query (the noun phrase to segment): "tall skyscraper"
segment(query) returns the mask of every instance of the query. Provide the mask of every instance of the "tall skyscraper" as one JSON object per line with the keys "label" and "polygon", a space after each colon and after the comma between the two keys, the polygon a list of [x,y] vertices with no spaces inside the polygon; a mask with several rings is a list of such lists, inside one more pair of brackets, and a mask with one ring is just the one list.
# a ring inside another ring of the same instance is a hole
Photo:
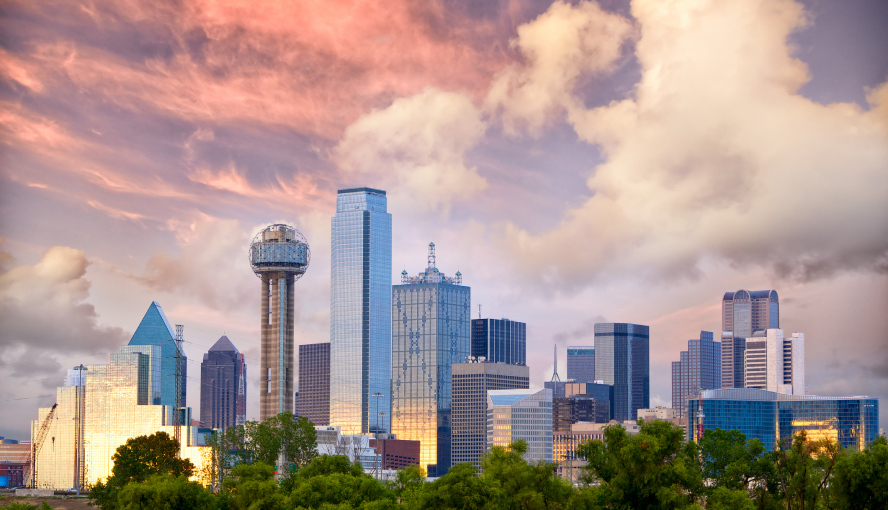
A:
{"label": "tall skyscraper", "polygon": [[141,352],[138,347],[152,345],[160,347],[162,354],[159,359],[155,358],[154,363],[158,365],[160,372],[154,375],[151,386],[151,393],[148,397],[150,404],[161,404],[176,407],[176,359],[179,354],[181,362],[181,400],[182,406],[186,402],[187,358],[183,352],[180,353],[176,343],[176,335],[161,307],[157,302],[153,301],[132,337],[128,345],[134,348],[129,352]]}
{"label": "tall skyscraper", "polygon": [[744,363],[745,388],[754,388],[786,394],[805,395],[804,368],[804,333],[794,333],[790,338],[784,338],[782,329],[768,329],[763,332],[757,332],[747,339]]}
{"label": "tall skyscraper", "polygon": [[222,336],[204,355],[201,365],[201,391],[200,426],[204,428],[216,428],[225,429],[231,426],[244,424],[246,416],[246,366],[244,357],[226,336]]}
{"label": "tall skyscraper", "polygon": [[483,357],[490,362],[522,365],[526,365],[526,324],[521,322],[513,321],[505,319],[473,319],[471,333],[471,356],[476,358]]}
{"label": "tall skyscraper", "polygon": [[596,354],[596,378],[606,384],[614,386],[613,417],[616,421],[633,420],[637,419],[637,409],[649,407],[650,378],[649,373],[649,326],[624,323],[598,323],[594,327]]}
{"label": "tall skyscraper", "polygon": [[316,426],[325,426],[330,424],[330,343],[304,344],[299,346],[299,403],[298,414],[305,417]]}
{"label": "tall skyscraper", "polygon": [[466,462],[479,463],[479,458],[486,451],[487,401],[487,390],[518,389],[529,389],[529,370],[528,366],[485,362],[452,364],[452,429],[451,464]]}
{"label": "tall skyscraper", "polygon": [[260,369],[260,420],[265,420],[284,412],[293,412],[294,379],[294,299],[295,291],[294,284],[306,271],[310,261],[310,251],[304,236],[291,226],[280,224],[274,224],[257,233],[250,246],[250,260],[253,271],[261,280],[260,307],[261,342]]}
{"label": "tall skyscraper", "polygon": [[738,290],[740,291],[724,293],[722,304],[721,365],[721,380],[722,388],[742,388],[744,383],[744,355],[746,340],[757,332],[779,328],[779,300],[776,290],[766,290],[754,291]]}
{"label": "tall skyscraper", "polygon": [[713,341],[713,332],[701,331],[699,339],[692,339],[688,341],[688,350],[680,352],[680,360],[672,363],[672,406],[678,418],[685,417],[688,397],[698,395],[699,391],[705,389],[717,389],[721,387],[721,343]]}
{"label": "tall skyscraper", "polygon": [[332,219],[331,278],[330,393],[330,424],[341,427],[342,434],[358,434],[376,431],[378,412],[387,412],[377,427],[383,432],[390,430],[391,382],[391,275],[391,216],[387,211],[386,191],[367,188],[338,190],[335,215]]}
{"label": "tall skyscraper", "polygon": [[595,350],[593,346],[569,346],[567,352],[567,379],[583,383],[593,383],[595,380]]}
{"label": "tall skyscraper", "polygon": [[514,390],[494,390],[488,392],[487,405],[487,443],[488,449],[494,446],[508,447],[512,442],[521,439],[527,442],[528,447],[524,456],[526,460],[534,462],[542,461],[553,462],[552,393],[550,389],[516,389]]}
{"label": "tall skyscraper", "polygon": [[434,243],[430,243],[427,270],[409,278],[405,270],[402,274],[401,284],[392,287],[392,381],[391,432],[400,439],[421,441],[421,464],[431,476],[441,476],[449,469],[451,450],[451,374],[453,364],[464,362],[470,351],[470,288],[461,284],[461,275],[458,271],[455,277],[447,277],[436,268]]}

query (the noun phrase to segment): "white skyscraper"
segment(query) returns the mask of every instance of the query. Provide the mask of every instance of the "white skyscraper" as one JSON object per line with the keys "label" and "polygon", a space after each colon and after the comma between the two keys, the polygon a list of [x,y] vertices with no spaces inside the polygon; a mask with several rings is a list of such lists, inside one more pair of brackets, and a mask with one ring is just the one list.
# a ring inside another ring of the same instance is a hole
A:
{"label": "white skyscraper", "polygon": [[805,394],[804,370],[804,333],[794,333],[790,338],[784,338],[782,329],[768,329],[751,337],[747,338],[744,356],[744,371],[745,387],[777,392],[785,394],[800,395]]}

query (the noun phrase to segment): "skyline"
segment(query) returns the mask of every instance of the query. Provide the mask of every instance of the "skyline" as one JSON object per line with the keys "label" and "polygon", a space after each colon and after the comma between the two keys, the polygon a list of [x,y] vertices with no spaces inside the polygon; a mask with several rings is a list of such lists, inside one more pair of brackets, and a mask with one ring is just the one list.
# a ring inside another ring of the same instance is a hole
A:
{"label": "skyline", "polygon": [[[76,364],[107,363],[107,355],[128,342],[150,302],[158,301],[173,324],[185,324],[186,356],[195,361],[225,334],[247,357],[249,395],[258,394],[259,340],[255,278],[246,259],[250,239],[268,223],[289,223],[305,234],[312,248],[312,267],[295,287],[296,344],[329,340],[330,230],[337,190],[364,186],[387,190],[392,221],[392,284],[404,268],[411,274],[424,266],[426,246],[433,240],[450,273],[460,271],[484,317],[507,317],[527,324],[528,359],[532,389],[551,376],[551,347],[591,343],[594,322],[628,322],[650,326],[651,406],[671,403],[671,363],[700,331],[719,331],[721,296],[740,289],[777,289],[781,299],[781,328],[805,335],[809,394],[888,396],[888,155],[887,36],[876,33],[888,10],[860,1],[838,10],[836,2],[747,2],[747,8],[703,2],[680,19],[636,1],[631,15],[623,2],[560,4],[514,1],[476,7],[392,4],[386,17],[359,3],[346,17],[337,3],[300,17],[285,8],[186,3],[179,14],[169,6],[94,2],[92,10],[12,2],[3,11],[2,125],[0,365],[0,400],[13,411],[0,418],[0,435],[23,438],[38,406],[52,405],[52,398],[9,401],[51,393]],[[199,384],[189,378],[187,403],[199,417]],[[247,419],[258,419],[258,399],[248,395]]]}

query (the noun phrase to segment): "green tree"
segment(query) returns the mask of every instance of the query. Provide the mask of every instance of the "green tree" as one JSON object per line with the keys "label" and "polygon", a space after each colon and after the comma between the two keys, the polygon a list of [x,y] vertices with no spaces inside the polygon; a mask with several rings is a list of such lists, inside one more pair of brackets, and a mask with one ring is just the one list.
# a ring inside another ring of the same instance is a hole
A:
{"label": "green tree", "polygon": [[790,448],[778,447],[775,457],[775,469],[781,497],[787,510],[812,510],[816,509],[837,462],[846,453],[837,443],[826,438],[813,441],[808,439],[806,431],[802,431],[793,438]]}
{"label": "green tree", "polygon": [[699,443],[703,467],[704,478],[710,487],[709,506],[715,501],[723,501],[728,493],[721,491],[715,496],[713,489],[721,488],[731,491],[741,491],[754,499],[754,506],[763,510],[779,507],[775,496],[778,492],[773,452],[767,452],[763,443],[755,438],[747,440],[746,435],[737,430],[723,430],[718,428],[706,431]]}
{"label": "green tree", "polygon": [[616,509],[667,509],[694,508],[697,502],[701,500],[705,490],[702,480],[702,471],[696,444],[685,442],[683,430],[677,426],[661,420],[646,421],[638,419],[639,433],[630,436],[621,425],[617,424],[606,427],[603,441],[594,440],[585,442],[577,449],[578,456],[587,459],[586,480],[601,484],[593,493],[595,504],[601,507]]}
{"label": "green tree", "polygon": [[519,508],[531,510],[537,509],[541,510],[563,508],[573,492],[571,483],[555,475],[555,464],[546,462],[530,463],[523,458],[528,446],[524,440],[518,440],[506,448],[499,446],[493,446],[490,453],[482,459],[482,476],[496,483],[499,488],[495,508]]}
{"label": "green tree", "polygon": [[250,454],[252,462],[261,462],[271,465],[276,465],[280,454],[283,453],[287,456],[288,462],[298,469],[308,464],[316,455],[316,432],[314,426],[304,417],[295,418],[291,413],[287,412],[268,419],[263,422],[247,422],[244,427],[244,447]]}
{"label": "green tree", "polygon": [[488,506],[496,500],[499,494],[499,490],[495,482],[489,477],[483,477],[477,476],[477,469],[470,463],[461,463],[455,465],[443,476],[431,483],[425,484],[421,493],[411,506],[412,508],[433,510],[437,509],[446,510],[478,510],[492,507]]}
{"label": "green tree", "polygon": [[235,510],[277,510],[283,507],[286,497],[275,478],[272,466],[260,462],[253,464],[241,464],[232,469],[231,475],[224,480],[222,493],[220,494],[221,506]]}
{"label": "green tree", "polygon": [[190,481],[184,476],[175,476],[168,474],[150,476],[147,481],[128,483],[118,493],[118,507],[122,510],[141,510],[145,509],[160,510],[211,510],[216,508],[216,499],[197,482]]}
{"label": "green tree", "polygon": [[885,436],[880,436],[862,452],[856,452],[840,458],[835,467],[833,476],[829,483],[830,508],[841,510],[859,509],[863,510],[888,508],[888,441]]}
{"label": "green tree", "polygon": [[347,505],[355,509],[373,503],[376,508],[394,507],[395,494],[380,482],[366,474],[358,463],[351,463],[346,456],[337,456],[321,455],[292,476],[293,487],[288,502],[290,508],[316,509],[331,505],[336,506]]}
{"label": "green tree", "polygon": [[410,504],[417,498],[425,483],[426,473],[419,465],[412,465],[399,470],[396,474],[395,480],[389,482],[389,487],[396,495],[399,503]]}
{"label": "green tree", "polygon": [[149,436],[140,436],[130,439],[118,448],[112,458],[114,463],[111,475],[106,482],[99,481],[91,490],[90,497],[94,504],[105,510],[117,509],[118,492],[127,484],[144,482],[152,475],[163,474],[190,477],[194,474],[194,467],[190,460],[177,458],[180,443],[165,432],[158,432]]}

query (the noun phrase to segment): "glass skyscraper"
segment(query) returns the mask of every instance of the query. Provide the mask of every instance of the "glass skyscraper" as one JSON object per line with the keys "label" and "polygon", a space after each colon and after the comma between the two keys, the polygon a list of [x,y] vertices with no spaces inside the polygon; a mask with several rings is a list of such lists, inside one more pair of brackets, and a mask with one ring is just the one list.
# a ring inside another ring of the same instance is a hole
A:
{"label": "glass skyscraper", "polygon": [[405,270],[402,274],[401,284],[392,286],[391,294],[392,354],[392,408],[392,432],[398,439],[421,441],[420,465],[425,468],[430,476],[442,476],[449,469],[451,462],[451,375],[453,363],[464,363],[470,351],[470,288],[461,284],[461,275],[458,271],[455,277],[447,277],[435,267],[434,243],[430,243],[428,268],[416,277],[408,277]]}
{"label": "glass skyscraper", "polygon": [[746,339],[766,330],[779,328],[779,299],[776,290],[768,290],[752,291],[741,290],[725,293],[722,300],[721,367],[721,388],[744,388],[744,356]]}
{"label": "glass skyscraper", "polygon": [[[152,302],[130,341],[128,346],[142,346],[151,345],[160,346],[162,353],[160,359],[153,362],[160,365],[160,375],[152,385],[152,390],[147,403],[167,405],[175,407],[177,403],[175,395],[176,387],[176,357],[178,350],[175,339],[175,334],[160,305],[156,302]],[[186,400],[187,357],[181,352],[181,402],[184,407]]]}
{"label": "glass skyscraper", "polygon": [[493,446],[507,447],[513,442],[519,439],[526,441],[528,446],[524,459],[533,462],[544,461],[553,462],[553,452],[552,393],[550,389],[516,389],[512,390],[488,390],[487,405],[487,444],[488,450]]}
{"label": "glass skyscraper", "polygon": [[341,426],[343,435],[375,432],[379,412],[386,412],[385,416],[379,416],[380,432],[390,431],[391,403],[391,282],[392,226],[385,191],[368,188],[338,190],[336,212],[332,220],[331,279],[330,394],[330,425]]}
{"label": "glass skyscraper", "polygon": [[569,346],[567,350],[567,379],[582,383],[593,383],[595,380],[595,350],[593,346]]}
{"label": "glass skyscraper", "polygon": [[725,430],[738,430],[746,435],[747,439],[757,438],[762,441],[768,450],[774,450],[778,444],[785,444],[792,440],[794,435],[804,430],[809,440],[829,439],[838,442],[842,447],[860,451],[870,444],[879,434],[879,399],[864,396],[846,397],[835,397],[804,395],[788,395],[759,389],[739,388],[707,390],[699,397],[689,399],[690,425],[688,429],[688,439],[696,441],[707,430],[718,428]]}
{"label": "glass skyscraper", "polygon": [[716,389],[721,387],[721,343],[713,341],[713,332],[701,331],[699,339],[692,339],[688,341],[688,350],[680,352],[680,360],[672,363],[672,407],[679,418],[684,417],[687,409],[687,398],[698,394],[701,389]]}
{"label": "glass skyscraper", "polygon": [[303,344],[299,346],[299,404],[296,409],[299,415],[305,417],[316,426],[324,426],[329,425],[330,417],[330,343]]}
{"label": "glass skyscraper", "polygon": [[201,428],[216,428],[225,429],[231,426],[244,424],[246,415],[246,366],[244,357],[226,336],[222,336],[204,355],[201,365],[201,394],[200,422]]}
{"label": "glass skyscraper", "polygon": [[649,407],[650,378],[649,373],[649,326],[623,323],[597,323],[594,327],[596,353],[595,368],[596,378],[605,384],[614,386],[613,408],[613,419],[620,421],[637,419],[637,409]]}
{"label": "glass skyscraper", "polygon": [[489,362],[522,365],[526,365],[526,324],[521,322],[513,321],[505,319],[473,319],[471,333],[471,356],[476,358],[483,357]]}

